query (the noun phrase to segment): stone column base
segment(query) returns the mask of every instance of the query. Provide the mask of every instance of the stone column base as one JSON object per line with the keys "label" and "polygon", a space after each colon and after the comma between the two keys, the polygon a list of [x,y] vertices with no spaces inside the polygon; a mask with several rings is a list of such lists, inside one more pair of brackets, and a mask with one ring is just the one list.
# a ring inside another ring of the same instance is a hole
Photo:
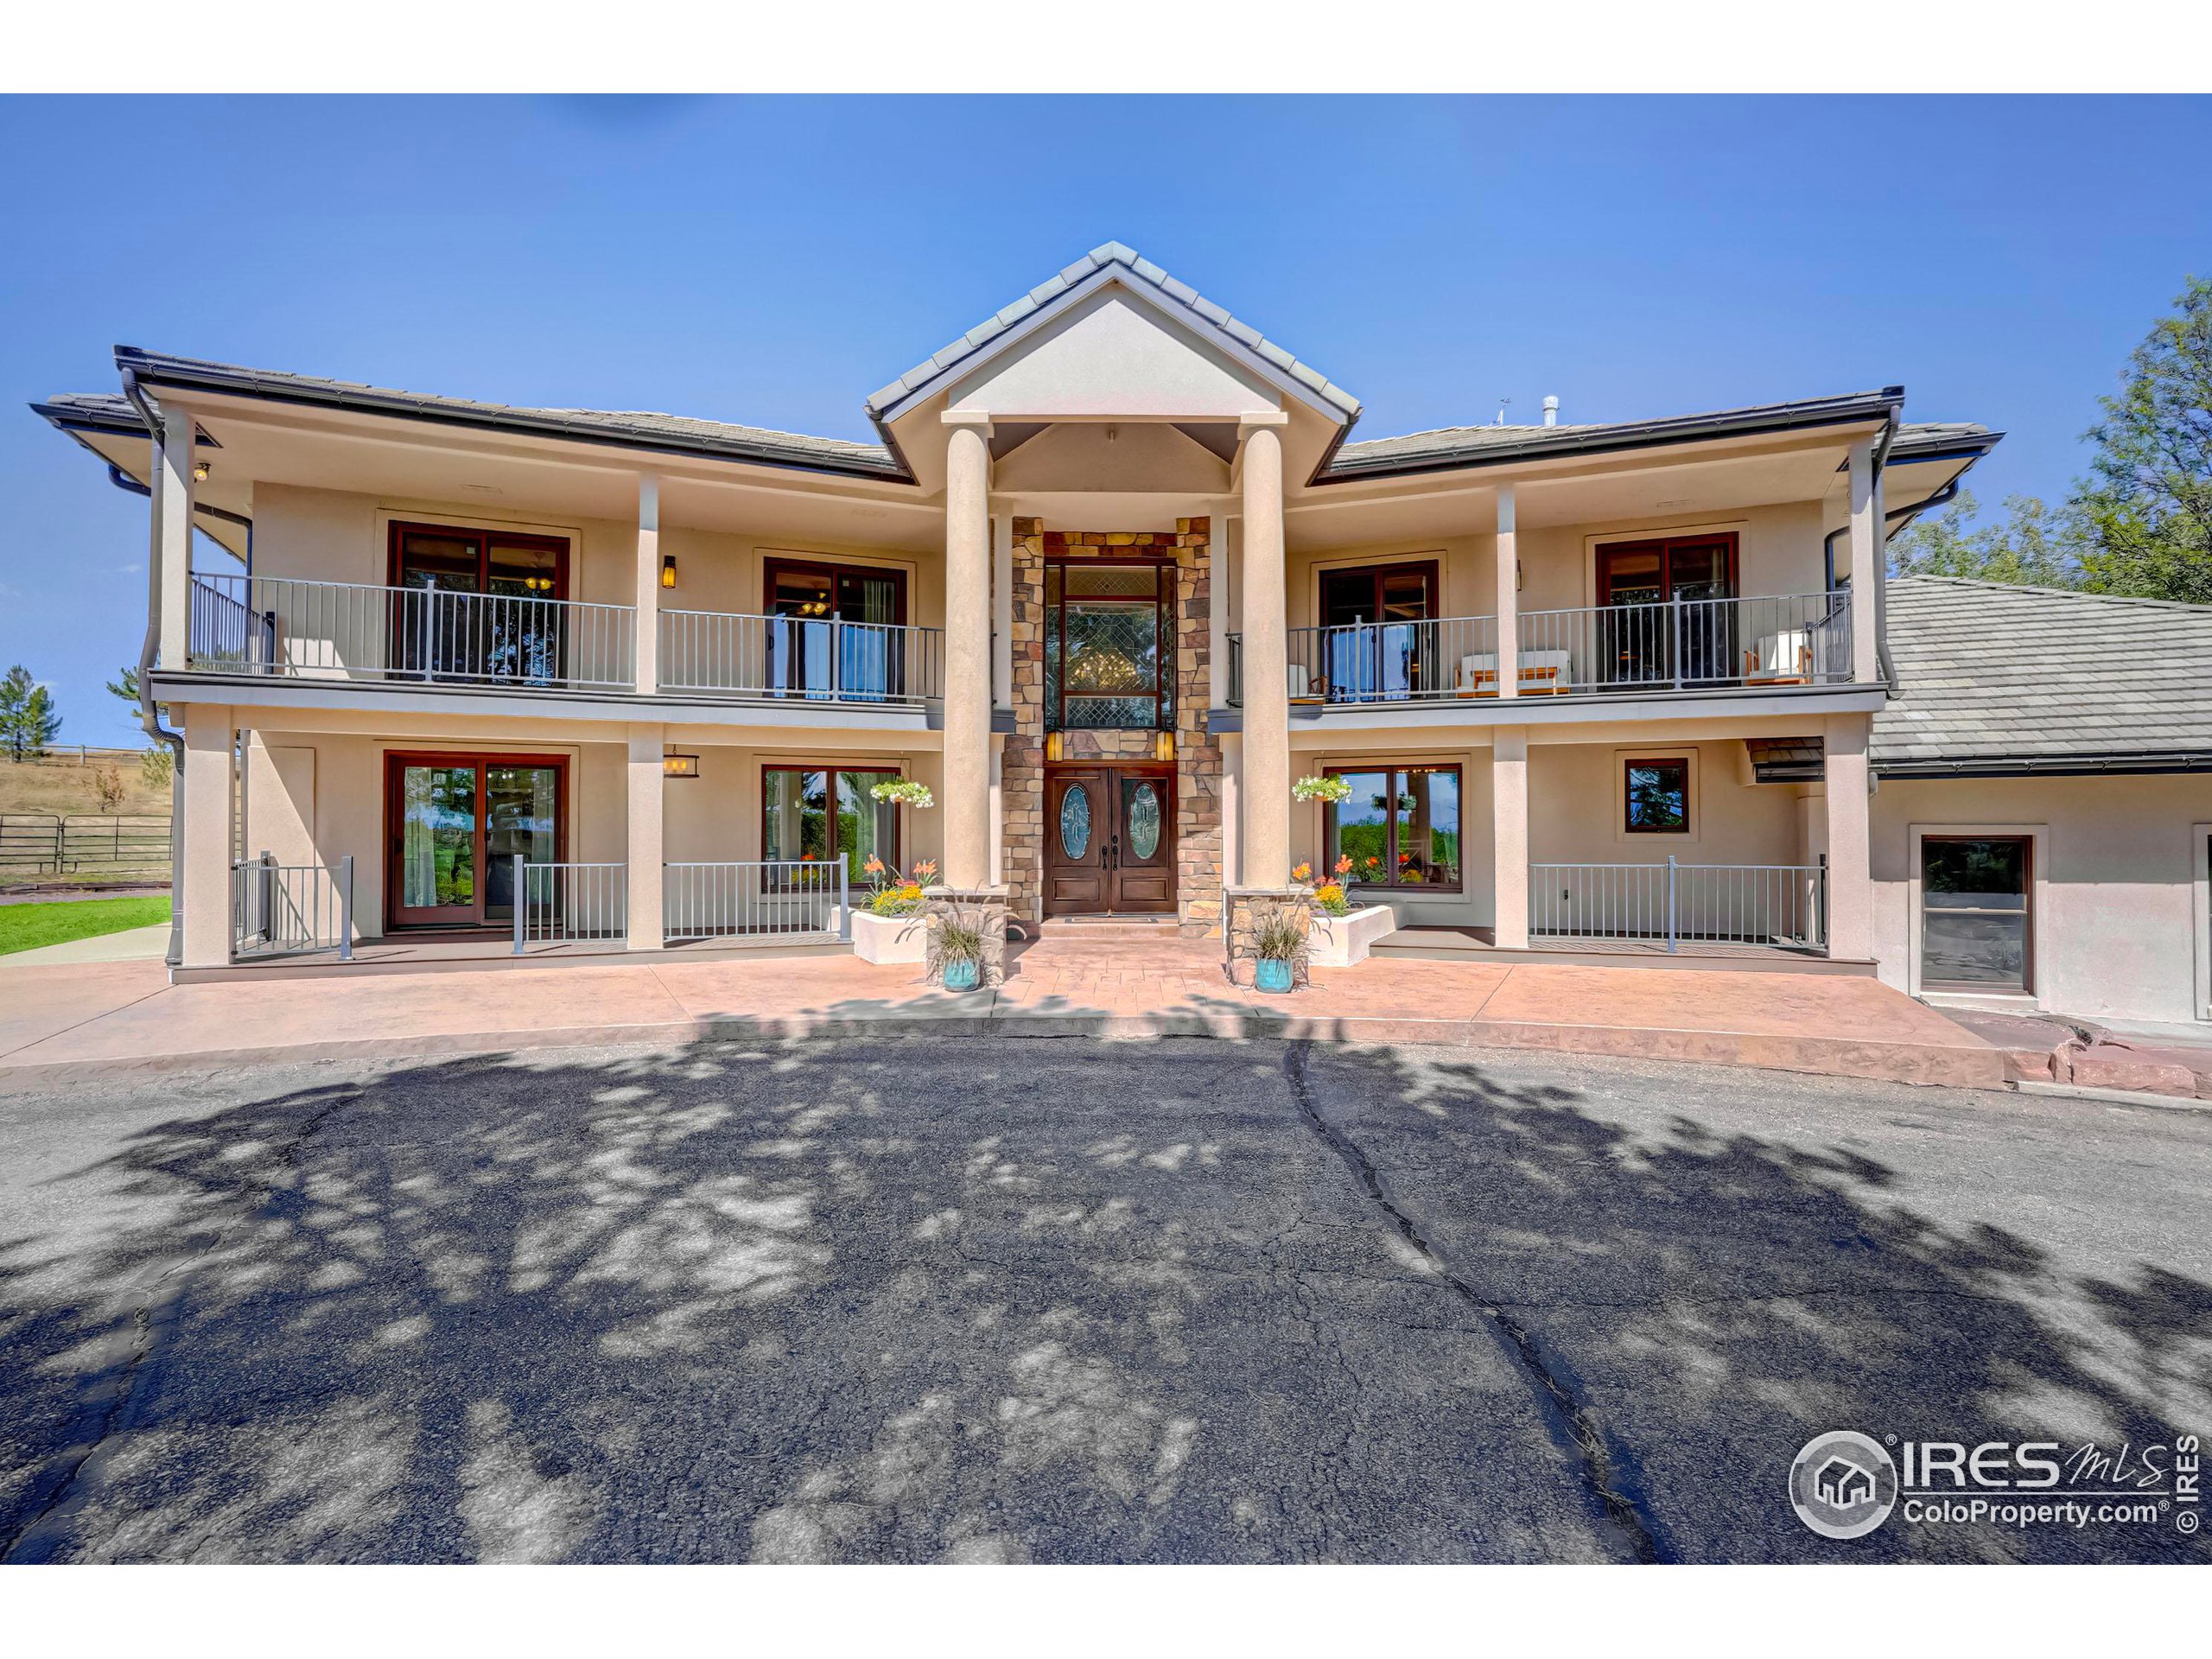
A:
{"label": "stone column base", "polygon": [[1259,922],[1278,909],[1288,909],[1296,916],[1303,938],[1293,962],[1293,985],[1306,984],[1312,927],[1311,890],[1302,885],[1277,887],[1224,887],[1223,901],[1227,972],[1235,984],[1251,985],[1258,957],[1254,941]]}
{"label": "stone column base", "polygon": [[957,914],[964,924],[979,926],[983,935],[983,952],[979,972],[979,987],[1002,983],[1011,892],[1003,885],[970,888],[931,887],[924,889],[929,903],[922,918],[925,929],[925,971],[928,982],[941,985],[944,977],[938,932],[948,916]]}

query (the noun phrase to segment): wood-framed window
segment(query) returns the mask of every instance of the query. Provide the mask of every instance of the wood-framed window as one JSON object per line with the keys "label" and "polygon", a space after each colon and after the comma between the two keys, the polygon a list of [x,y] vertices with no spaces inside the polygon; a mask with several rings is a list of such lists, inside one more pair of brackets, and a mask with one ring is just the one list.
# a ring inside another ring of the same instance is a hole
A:
{"label": "wood-framed window", "polygon": [[874,801],[869,791],[876,785],[893,781],[906,775],[899,767],[779,763],[762,767],[763,836],[761,857],[767,861],[799,861],[831,866],[842,858],[855,888],[866,882],[865,865],[871,856],[880,858],[887,866],[901,869],[897,804]]}
{"label": "wood-framed window", "polygon": [[893,568],[808,560],[772,555],[764,561],[764,614],[886,626],[904,626],[907,620],[907,582],[905,571]]}
{"label": "wood-framed window", "polygon": [[1922,834],[1919,839],[1920,882],[1920,982],[1922,988],[1983,994],[2026,994],[2034,985],[2034,836],[2023,834]]}
{"label": "wood-framed window", "polygon": [[1623,762],[1623,830],[1627,835],[1689,835],[1691,830],[1693,764],[1687,755],[1627,758]]}
{"label": "wood-framed window", "polygon": [[514,861],[518,855],[530,863],[565,862],[568,840],[568,758],[558,754],[390,751],[385,757],[389,856],[385,896],[386,921],[392,927],[503,925],[513,919]]}
{"label": "wood-framed window", "polygon": [[1463,890],[1461,798],[1461,769],[1455,766],[1380,765],[1328,768],[1328,775],[1344,778],[1352,787],[1349,798],[1324,808],[1324,838],[1328,869],[1321,874],[1335,876],[1338,861],[1349,858],[1351,867],[1341,879],[1358,887],[1456,893]]}
{"label": "wood-framed window", "polygon": [[1595,550],[1599,603],[1607,607],[1731,598],[1737,591],[1738,539],[1734,531],[1653,537],[1601,544]]}
{"label": "wood-framed window", "polygon": [[393,520],[388,531],[388,583],[391,589],[390,624],[395,671],[430,678],[513,680],[537,683],[562,678],[568,651],[561,602],[569,595],[570,544],[567,538],[506,531]]}
{"label": "wood-framed window", "polygon": [[1438,563],[1432,559],[1328,569],[1319,572],[1319,613],[1323,627],[1427,620],[1439,615],[1440,582]]}
{"label": "wood-framed window", "polygon": [[1169,729],[1173,721],[1175,563],[1170,559],[1050,558],[1045,565],[1045,715],[1046,729]]}

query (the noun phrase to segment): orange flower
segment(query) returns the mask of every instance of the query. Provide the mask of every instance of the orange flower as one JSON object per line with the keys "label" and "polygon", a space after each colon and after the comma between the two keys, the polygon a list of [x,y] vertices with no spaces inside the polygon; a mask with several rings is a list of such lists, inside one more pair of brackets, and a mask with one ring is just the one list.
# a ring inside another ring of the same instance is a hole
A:
{"label": "orange flower", "polygon": [[1334,873],[1340,877],[1350,874],[1354,867],[1352,859],[1346,854],[1338,857],[1334,866]]}
{"label": "orange flower", "polygon": [[1300,882],[1311,880],[1312,872],[1310,865],[1305,862],[1301,862],[1291,871],[1292,880]]}

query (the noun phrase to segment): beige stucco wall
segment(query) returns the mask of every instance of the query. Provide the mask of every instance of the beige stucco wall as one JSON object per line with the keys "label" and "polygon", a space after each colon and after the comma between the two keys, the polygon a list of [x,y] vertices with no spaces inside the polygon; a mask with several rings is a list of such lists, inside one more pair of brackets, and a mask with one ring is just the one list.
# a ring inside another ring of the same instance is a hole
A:
{"label": "beige stucco wall", "polygon": [[2212,823],[2212,777],[2175,775],[2069,779],[1884,780],[1871,803],[1876,939],[1882,978],[1903,989],[1916,989],[1916,829],[2010,830],[2035,835],[2037,856],[2033,990],[2037,1004],[2051,1011],[2083,1016],[2179,1021],[2201,1018],[2205,894],[2196,887],[2202,868],[2198,824]]}
{"label": "beige stucco wall", "polygon": [[[635,597],[636,526],[631,522],[534,516],[521,505],[488,513],[483,505],[395,499],[262,483],[254,491],[256,575],[310,581],[384,585],[388,570],[388,526],[394,519],[474,528],[497,528],[569,537],[572,543],[571,598],[585,602],[629,605]],[[709,531],[664,523],[660,550],[677,559],[678,587],[658,594],[662,607],[757,614],[765,609],[765,562],[776,555],[883,566],[906,571],[910,624],[940,627],[944,613],[942,560],[845,543]]]}
{"label": "beige stucco wall", "polygon": [[[1516,533],[1522,574],[1518,607],[1524,611],[1582,607],[1598,604],[1596,549],[1602,543],[1651,537],[1731,531],[1738,537],[1738,592],[1745,596],[1819,594],[1825,583],[1822,503],[1811,501],[1720,513],[1658,515],[1645,518],[1522,529]],[[1488,616],[1496,611],[1494,533],[1471,533],[1464,536],[1355,544],[1292,553],[1289,559],[1287,606],[1291,627],[1319,625],[1320,573],[1330,569],[1434,560],[1440,565],[1442,615],[1448,617]]]}
{"label": "beige stucco wall", "polygon": [[[356,857],[355,914],[362,938],[383,932],[386,841],[385,781],[386,752],[540,753],[568,757],[569,858],[576,861],[617,861],[627,858],[626,748],[619,741],[565,744],[481,738],[463,741],[416,738],[395,740],[346,734],[256,730],[250,734],[245,843],[250,856],[269,849],[283,863],[315,857],[334,870],[347,852]],[[762,857],[761,769],[767,765],[891,767],[942,792],[940,755],[933,752],[795,750],[692,744],[677,734],[668,747],[700,755],[700,777],[664,782],[664,857],[666,861],[754,861]],[[901,809],[902,857],[910,864],[924,857],[942,862],[942,811]]]}

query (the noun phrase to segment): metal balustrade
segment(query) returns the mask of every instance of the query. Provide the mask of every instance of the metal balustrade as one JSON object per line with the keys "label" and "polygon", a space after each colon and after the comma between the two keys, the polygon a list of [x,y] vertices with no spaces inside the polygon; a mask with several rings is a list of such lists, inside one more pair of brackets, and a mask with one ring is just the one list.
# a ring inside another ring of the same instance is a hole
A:
{"label": "metal balustrade", "polygon": [[258,858],[232,866],[232,956],[237,960],[334,950],[341,960],[353,959],[353,858],[345,854],[335,872],[321,865],[283,866],[265,850]]}
{"label": "metal balustrade", "polygon": [[800,617],[663,610],[658,618],[658,684],[663,690],[746,697],[787,697],[852,702],[910,703],[941,698],[943,636],[939,629]]}
{"label": "metal balustrade", "polygon": [[[1569,695],[1849,683],[1853,677],[1850,595],[1840,592],[1521,612],[1517,618],[1516,696]],[[1499,689],[1497,618],[1476,616],[1288,630],[1285,677],[1292,702],[1334,706],[1497,696]],[[1228,634],[1228,702],[1242,706],[1243,638]]]}
{"label": "metal balustrade", "polygon": [[1496,619],[1479,616],[1287,630],[1286,671],[1288,694],[1294,702],[1359,704],[1477,695],[1485,683],[1477,677],[1484,666],[1491,671],[1490,689],[1495,690]]}
{"label": "metal balustrade", "polygon": [[703,940],[816,935],[848,939],[851,937],[849,871],[843,859],[830,861],[671,862],[664,865],[664,936],[671,944]]}
{"label": "metal balustrade", "polygon": [[1721,689],[1844,683],[1852,678],[1850,595],[1840,593],[1729,598],[1522,612],[1517,620],[1522,694],[1531,690],[1530,670],[1545,671],[1548,682],[1539,689],[1575,692]]}
{"label": "metal balustrade", "polygon": [[1676,951],[1681,943],[1753,944],[1825,950],[1827,940],[1827,860],[1808,866],[1688,865],[1671,856],[1662,863],[1531,864],[1529,868],[1529,929],[1531,938],[1638,942]]}
{"label": "metal balustrade", "polygon": [[513,855],[513,954],[524,955],[531,945],[627,940],[627,877],[626,862],[528,862],[523,855]]}
{"label": "metal balustrade", "polygon": [[633,690],[635,621],[632,607],[535,597],[222,575],[194,575],[188,655],[194,669],[288,677],[489,684],[554,689]]}

